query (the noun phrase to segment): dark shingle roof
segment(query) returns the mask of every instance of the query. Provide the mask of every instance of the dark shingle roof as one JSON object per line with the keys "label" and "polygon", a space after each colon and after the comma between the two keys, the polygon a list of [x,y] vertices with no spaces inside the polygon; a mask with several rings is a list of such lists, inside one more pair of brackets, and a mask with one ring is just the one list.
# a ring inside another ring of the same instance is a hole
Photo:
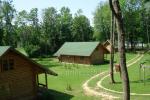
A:
{"label": "dark shingle roof", "polygon": [[62,46],[54,55],[55,56],[65,55],[69,55],[84,56],[90,56],[95,49],[100,43],[98,42],[65,42]]}

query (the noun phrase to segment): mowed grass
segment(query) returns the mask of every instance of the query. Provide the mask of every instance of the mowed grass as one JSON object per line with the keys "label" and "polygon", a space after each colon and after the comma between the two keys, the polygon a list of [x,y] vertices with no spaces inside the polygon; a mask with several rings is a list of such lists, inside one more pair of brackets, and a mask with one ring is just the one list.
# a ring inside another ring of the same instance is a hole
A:
{"label": "mowed grass", "polygon": [[[127,62],[131,60],[132,59],[138,55],[135,53],[133,53],[129,52],[131,53],[126,53],[126,60]],[[91,87],[95,87],[97,82],[101,79],[100,78],[97,78],[93,79],[93,80],[89,82],[89,86]],[[114,57],[114,64],[120,63],[119,62],[119,54],[117,52]],[[110,59],[110,55],[108,55],[108,59]],[[109,77],[109,82],[107,83],[110,83],[110,79]],[[109,66],[109,65],[110,64],[106,65]],[[109,70],[108,68],[107,72]]]}
{"label": "mowed grass", "polygon": [[[146,53],[148,54],[145,54],[143,58],[135,64],[129,67],[128,70],[130,81],[131,92],[136,93],[142,94],[146,94],[150,93],[150,68],[148,69],[146,69],[146,76],[145,85],[143,81],[140,80],[143,79],[143,73],[141,69],[141,75],[142,75],[140,79],[140,71],[139,69],[140,63],[145,62],[146,62],[145,65],[149,65],[150,67],[150,54]],[[121,80],[120,75],[119,73],[116,73],[114,77],[115,77],[115,81],[118,83],[114,84],[109,84],[109,82],[110,78],[108,77],[105,79],[104,80],[102,83],[103,86],[110,89],[118,91],[122,91],[122,84]],[[132,99],[135,100],[149,100],[145,98],[150,98],[150,96],[132,96]]]}
{"label": "mowed grass", "polygon": [[[48,59],[43,59],[43,61],[40,61],[38,62],[44,65],[54,71],[59,75],[57,76],[53,76],[49,75],[48,78],[48,87],[53,90],[59,91],[60,92],[65,93],[69,95],[70,95],[74,96],[68,100],[79,100],[84,99],[89,100],[93,100],[97,97],[86,97],[83,92],[82,87],[82,85],[85,81],[86,80],[92,76],[101,72],[108,69],[108,65],[107,64],[103,65],[92,65],[88,66],[86,65],[68,64],[63,64],[59,63],[57,59],[55,59],[49,58],[49,62]],[[45,79],[43,75],[40,75],[40,82],[43,83],[45,82]],[[65,94],[64,97],[60,97],[58,96],[57,95],[56,100],[66,100]],[[68,86],[71,89],[69,90],[68,91]],[[53,65],[52,67],[50,66]]]}
{"label": "mowed grass", "polygon": [[[109,63],[104,64],[100,65],[86,65],[70,64],[60,63],[57,59],[53,58],[43,58],[39,59],[33,59],[35,60],[39,63],[49,68],[58,74],[58,76],[54,76],[48,75],[48,85],[49,89],[55,90],[56,91],[60,93],[58,94],[56,94],[54,98],[56,99],[54,100],[98,100],[101,98],[97,97],[91,97],[84,95],[82,88],[82,84],[88,79],[94,75],[95,75],[101,72],[105,71],[109,69]],[[42,73],[39,77],[40,79],[40,83],[45,83],[45,78],[43,74]],[[137,54],[127,54],[127,59],[131,59]],[[118,62],[118,54],[116,54],[116,62]],[[108,54],[107,59],[109,59],[110,58]]]}

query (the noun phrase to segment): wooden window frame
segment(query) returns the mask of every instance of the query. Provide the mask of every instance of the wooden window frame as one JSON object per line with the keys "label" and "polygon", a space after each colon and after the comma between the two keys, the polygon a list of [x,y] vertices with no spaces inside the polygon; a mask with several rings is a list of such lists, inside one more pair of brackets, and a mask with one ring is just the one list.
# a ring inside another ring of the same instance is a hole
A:
{"label": "wooden window frame", "polygon": [[15,63],[14,59],[12,58],[8,58],[4,59],[1,59],[1,72],[9,71],[14,69]]}
{"label": "wooden window frame", "polygon": [[85,57],[84,56],[80,56],[80,60],[84,60]]}

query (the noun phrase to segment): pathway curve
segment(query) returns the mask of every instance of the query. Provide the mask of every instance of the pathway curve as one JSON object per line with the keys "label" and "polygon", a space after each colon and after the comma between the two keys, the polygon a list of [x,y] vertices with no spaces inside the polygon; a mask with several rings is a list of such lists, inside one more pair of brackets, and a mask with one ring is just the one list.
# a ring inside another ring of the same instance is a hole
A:
{"label": "pathway curve", "polygon": [[[109,75],[110,74],[106,75],[100,79],[101,80],[97,82],[97,87],[101,87],[100,88],[110,92],[117,93],[124,93],[122,92],[113,90],[106,88],[103,86],[102,85],[102,81],[109,76]],[[144,56],[142,54],[138,59],[127,65],[127,67],[129,67],[134,64],[138,61]],[[133,93],[129,93],[132,95],[137,95],[146,96],[150,96],[150,94],[145,94]]]}
{"label": "pathway curve", "polygon": [[[115,96],[110,93],[108,93],[112,91],[107,92],[101,91],[104,90],[108,91],[108,89],[107,89],[101,85],[102,79],[106,78],[106,75],[108,78],[109,74],[109,71],[105,71],[100,73],[96,75],[95,75],[86,81],[82,86],[83,89],[85,94],[87,95],[94,96],[99,96],[103,98],[105,100],[111,100],[120,98],[117,96]],[[97,87],[98,87],[100,91],[98,91],[94,89],[93,88],[88,86],[89,82],[96,78],[99,78],[97,77],[101,78],[101,80],[97,82]],[[127,67],[128,67],[134,64],[138,61],[143,57],[143,55],[139,55],[139,53],[137,56],[127,62]]]}

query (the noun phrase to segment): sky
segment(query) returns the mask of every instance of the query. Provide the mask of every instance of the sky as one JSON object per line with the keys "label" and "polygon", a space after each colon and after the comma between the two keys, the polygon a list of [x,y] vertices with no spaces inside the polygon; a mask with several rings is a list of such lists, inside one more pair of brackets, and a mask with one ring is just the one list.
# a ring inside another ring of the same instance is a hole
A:
{"label": "sky", "polygon": [[[69,7],[69,10],[70,8],[72,14],[76,13],[78,9],[82,9],[84,15],[88,17],[90,21],[91,24],[93,24],[93,14],[96,8],[100,2],[107,1],[105,0],[13,0],[13,4],[15,7],[17,11],[26,10],[26,11],[30,11],[30,9],[34,8],[38,8],[39,12],[39,15],[40,15],[41,15],[42,9],[49,7],[55,7],[57,10],[58,12],[63,6],[68,7]],[[38,16],[40,17],[41,17],[41,16]]]}

